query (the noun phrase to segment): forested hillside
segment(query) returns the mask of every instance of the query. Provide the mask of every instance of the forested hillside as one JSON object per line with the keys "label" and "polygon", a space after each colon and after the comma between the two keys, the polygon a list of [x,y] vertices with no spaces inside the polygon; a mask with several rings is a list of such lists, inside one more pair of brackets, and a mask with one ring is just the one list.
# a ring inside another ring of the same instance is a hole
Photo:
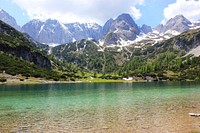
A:
{"label": "forested hillside", "polygon": [[62,70],[64,66],[66,70],[68,68],[70,71],[72,67],[63,65],[59,66],[62,63],[58,62],[53,62],[56,61],[53,57],[54,61],[49,59],[51,58],[43,52],[47,47],[34,41],[30,37],[19,32],[13,28],[1,21],[0,22],[0,60],[0,73],[4,72],[8,74],[14,75],[21,74],[22,76],[29,77],[38,77],[47,79],[62,80],[68,80],[73,79],[74,81],[75,73],[78,71],[74,71],[70,74],[62,73],[57,70],[52,70],[56,68]]}
{"label": "forested hillside", "polygon": [[129,61],[119,70],[119,74],[125,76],[137,76],[145,78],[147,76],[155,77],[154,78],[154,80],[166,79],[173,80],[199,80],[200,78],[200,57],[195,57],[191,55],[186,54],[193,49],[197,48],[200,44],[200,29],[196,29],[198,30],[192,30],[184,33],[178,36],[172,38],[168,40],[157,44],[144,50],[141,50],[141,52],[139,56],[133,56],[133,58]]}

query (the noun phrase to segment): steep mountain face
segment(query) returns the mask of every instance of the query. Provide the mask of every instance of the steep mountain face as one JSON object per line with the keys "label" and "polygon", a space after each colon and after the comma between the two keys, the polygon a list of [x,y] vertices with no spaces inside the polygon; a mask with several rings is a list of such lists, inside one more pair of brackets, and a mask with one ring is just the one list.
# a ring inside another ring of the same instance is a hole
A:
{"label": "steep mountain face", "polygon": [[44,22],[42,22],[38,20],[33,20],[26,24],[22,27],[22,31],[28,34],[33,37],[33,38],[39,42],[44,43],[50,43],[63,44],[73,42],[77,40],[77,41],[83,39],[92,39],[99,40],[102,36],[102,27],[99,25],[95,23],[89,23],[83,24],[77,23],[63,24],[56,20],[53,20],[49,19]]}
{"label": "steep mountain face", "polygon": [[119,16],[118,15],[117,19],[113,20],[112,19],[107,22],[104,27],[104,32],[107,31],[107,32],[104,37],[104,43],[107,44],[118,44],[120,40],[129,41],[127,40],[132,41],[136,39],[136,36],[140,34],[140,30],[138,26],[135,23],[132,18],[129,14],[123,14]]}
{"label": "steep mountain face", "polygon": [[145,24],[143,24],[141,28],[141,30],[144,34],[148,34],[148,33],[152,32],[152,28],[149,26]]}
{"label": "steep mountain face", "polygon": [[161,24],[157,25],[154,29],[154,30],[158,31],[158,33],[161,33],[164,26],[163,24]]}
{"label": "steep mountain face", "polygon": [[15,19],[2,9],[0,9],[0,20],[1,20],[6,23],[13,27],[17,30],[20,31],[20,26],[18,26]]}
{"label": "steep mountain face", "polygon": [[102,31],[103,35],[106,35],[109,31],[111,26],[114,21],[112,18],[108,20],[104,25]]}
{"label": "steep mountain face", "polygon": [[[129,14],[123,14],[119,16],[118,17],[118,18],[114,20],[112,19],[108,20],[103,27],[95,23],[83,23],[85,24],[75,23],[63,24],[55,20],[50,20],[50,19],[44,22],[42,22],[38,20],[33,20],[29,22],[22,27],[22,31],[28,34],[32,37],[39,42],[44,43],[54,43],[61,44],[68,43],[81,40],[83,39],[87,39],[92,40],[90,39],[99,40],[104,40],[105,44],[118,44],[120,40],[121,41],[131,41],[135,40],[137,35],[139,35],[140,31],[140,29]],[[149,26],[145,25],[142,27],[144,31],[144,33],[148,33],[152,30]]]}
{"label": "steep mountain face", "polygon": [[39,32],[37,31],[40,31],[42,26],[42,25],[45,23],[39,20],[35,19],[26,24],[22,27],[22,32],[29,34],[33,39],[38,40]]}
{"label": "steep mountain face", "polygon": [[39,32],[38,41],[44,43],[57,43],[62,44],[67,42],[68,41],[72,42],[72,36],[68,31],[66,27],[58,21],[56,20],[54,20],[48,19],[42,26]]}
{"label": "steep mountain face", "polygon": [[[153,29],[152,32],[150,32],[146,34],[139,37],[135,42],[135,43],[142,44],[149,44],[151,43],[153,45],[159,42],[169,39],[182,33],[188,31],[192,29],[197,29],[199,27],[199,22],[191,22],[182,15],[178,15],[167,21],[166,25],[160,24]],[[142,28],[141,29],[142,31]]]}
{"label": "steep mountain face", "polygon": [[181,33],[185,31],[188,31],[191,27],[192,23],[182,15],[178,15],[173,18],[170,19],[170,21],[169,19],[165,25],[158,25],[155,29],[161,33],[163,33],[175,31],[179,33]]}
{"label": "steep mountain face", "polygon": [[2,51],[5,53],[10,54],[16,57],[21,57],[21,58],[30,62],[32,62],[38,66],[43,68],[47,68],[49,69],[51,68],[51,64],[49,59],[42,54],[43,53],[38,50],[37,49],[38,45],[34,42],[31,42],[29,38],[25,35],[17,31],[16,30],[5,23],[1,21],[0,22],[0,51]]}
{"label": "steep mountain face", "polygon": [[90,39],[99,40],[102,36],[102,27],[99,25],[95,23],[82,23],[84,24],[76,23],[72,23],[68,24],[65,24],[65,25],[68,29],[71,34],[72,34],[73,38],[73,40],[77,40],[78,41],[84,39]]}
{"label": "steep mountain face", "polygon": [[28,34],[33,37],[33,38],[39,42],[44,43],[57,43],[62,44],[67,43],[72,41],[72,36],[71,34],[65,26],[56,20],[53,20],[49,19],[44,22],[43,22],[36,20],[31,21],[23,26],[22,29],[22,31]]}

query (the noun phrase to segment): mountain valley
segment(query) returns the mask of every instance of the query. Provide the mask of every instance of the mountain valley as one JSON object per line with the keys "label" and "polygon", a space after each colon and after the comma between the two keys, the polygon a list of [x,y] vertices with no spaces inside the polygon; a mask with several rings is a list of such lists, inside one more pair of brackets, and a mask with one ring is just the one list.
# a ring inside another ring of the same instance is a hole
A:
{"label": "mountain valley", "polygon": [[[39,68],[44,69],[53,73],[58,76],[53,77],[45,74],[39,76],[59,80],[79,80],[82,78],[96,77],[104,79],[121,79],[124,77],[134,77],[134,79],[151,80],[200,80],[200,56],[200,29],[199,31],[200,23],[198,22],[192,23],[182,15],[178,15],[166,22],[166,25],[160,24],[155,29],[145,24],[140,27],[136,24],[130,15],[125,13],[120,15],[115,19],[109,19],[103,27],[95,23],[88,23],[82,24],[78,23],[63,24],[56,20],[49,19],[44,22],[37,20],[32,20],[20,28],[17,26],[16,21],[2,10],[1,9],[1,14],[0,19],[6,22],[15,28],[14,29],[1,22],[1,43],[0,47],[2,58],[12,58],[21,60],[31,62]],[[9,67],[4,65],[1,69],[2,73],[5,69]],[[22,74],[22,70],[13,74]],[[2,65],[5,61],[1,60]],[[4,18],[10,18],[9,21]],[[22,32],[14,31],[16,29]],[[6,72],[11,70],[6,69]],[[29,75],[34,77],[34,74]]]}

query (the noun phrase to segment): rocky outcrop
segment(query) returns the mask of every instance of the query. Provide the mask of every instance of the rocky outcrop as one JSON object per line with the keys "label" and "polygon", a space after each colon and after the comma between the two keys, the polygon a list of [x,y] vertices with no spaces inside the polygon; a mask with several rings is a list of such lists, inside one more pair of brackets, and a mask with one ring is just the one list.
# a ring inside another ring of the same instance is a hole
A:
{"label": "rocky outcrop", "polygon": [[0,43],[1,47],[0,46],[0,51],[2,51],[8,54],[12,54],[13,56],[23,58],[23,59],[28,61],[31,62],[32,62],[36,65],[43,68],[51,69],[51,64],[49,59],[40,53],[39,52],[35,52],[31,51],[31,49],[27,47],[22,46],[14,47],[16,48],[9,47]]}

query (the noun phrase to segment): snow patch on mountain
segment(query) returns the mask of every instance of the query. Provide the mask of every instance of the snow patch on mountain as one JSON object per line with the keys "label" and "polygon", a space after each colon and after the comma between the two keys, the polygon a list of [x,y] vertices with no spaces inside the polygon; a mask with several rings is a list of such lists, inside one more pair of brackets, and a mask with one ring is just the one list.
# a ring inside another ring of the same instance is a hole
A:
{"label": "snow patch on mountain", "polygon": [[182,33],[175,30],[169,30],[167,31],[163,34],[160,34],[163,36],[167,34],[172,34],[170,35],[176,36]]}
{"label": "snow patch on mountain", "polygon": [[47,45],[51,47],[55,47],[59,45],[60,45],[62,44],[54,43],[43,43],[41,44]]}
{"label": "snow patch on mountain", "polygon": [[74,37],[72,41],[73,43],[77,41],[76,40]]}
{"label": "snow patch on mountain", "polygon": [[44,25],[42,25],[38,34],[39,35],[43,29],[44,27]]}
{"label": "snow patch on mountain", "polygon": [[62,44],[69,43],[77,41],[84,39],[89,39],[91,38],[95,40],[99,40],[102,36],[102,27],[99,25],[95,23],[81,24],[77,22],[75,23],[64,24],[56,20],[53,20],[49,19],[44,22],[33,20],[29,22],[22,27],[22,31],[28,34],[32,37],[39,42],[44,43],[58,43]]}
{"label": "snow patch on mountain", "polygon": [[119,45],[123,47],[128,46],[129,46],[129,45],[134,43],[134,41],[129,41],[131,40],[126,41],[128,40],[123,40],[121,37],[118,42],[118,47]]}

